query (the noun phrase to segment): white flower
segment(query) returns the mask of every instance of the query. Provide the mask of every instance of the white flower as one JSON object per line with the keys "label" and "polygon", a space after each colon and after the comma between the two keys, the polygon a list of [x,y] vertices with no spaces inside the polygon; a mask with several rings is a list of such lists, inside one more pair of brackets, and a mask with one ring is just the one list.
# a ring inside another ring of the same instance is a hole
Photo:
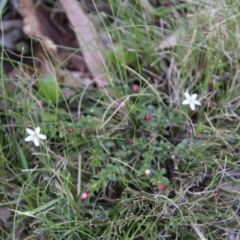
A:
{"label": "white flower", "polygon": [[26,128],[26,130],[29,135],[29,136],[25,138],[25,140],[26,142],[33,141],[33,144],[34,142],[35,146],[39,146],[40,145],[40,141],[41,139],[44,140],[46,139],[46,136],[42,134],[40,134],[40,127],[35,128],[34,130],[32,130],[28,128]]}
{"label": "white flower", "polygon": [[147,168],[145,171],[145,174],[148,175],[151,173],[151,169]]}
{"label": "white flower", "polygon": [[185,105],[189,105],[192,111],[196,110],[195,109],[195,105],[201,105],[200,101],[196,100],[197,98],[197,94],[195,93],[191,95],[187,92],[184,93],[186,99],[182,101],[182,104]]}

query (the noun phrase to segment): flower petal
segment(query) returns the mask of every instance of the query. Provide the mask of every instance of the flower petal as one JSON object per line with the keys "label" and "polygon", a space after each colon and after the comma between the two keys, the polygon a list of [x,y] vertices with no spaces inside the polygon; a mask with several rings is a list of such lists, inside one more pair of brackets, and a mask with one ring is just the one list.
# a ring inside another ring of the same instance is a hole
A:
{"label": "flower petal", "polygon": [[39,134],[37,135],[39,139],[46,140],[48,138],[46,136],[42,134]]}
{"label": "flower petal", "polygon": [[182,104],[185,105],[189,104],[189,100],[186,99],[182,101]]}
{"label": "flower petal", "polygon": [[35,133],[38,135],[40,132],[40,127],[36,127],[38,128],[35,128]]}
{"label": "flower petal", "polygon": [[33,140],[33,137],[31,136],[29,136],[25,138],[25,141],[28,142]]}
{"label": "flower petal", "polygon": [[191,98],[193,101],[196,100],[198,95],[195,93],[191,95]]}
{"label": "flower petal", "polygon": [[195,107],[194,103],[190,103],[189,105],[192,111],[196,110],[195,109]]}
{"label": "flower petal", "polygon": [[38,138],[34,137],[36,138],[33,138],[33,143],[34,141],[35,146],[39,146],[39,142]]}
{"label": "flower petal", "polygon": [[33,135],[35,132],[32,130],[28,128],[26,128],[26,132],[30,135]]}
{"label": "flower petal", "polygon": [[201,105],[200,101],[196,100],[193,102],[195,105]]}
{"label": "flower petal", "polygon": [[189,100],[191,98],[188,92],[185,92],[184,94],[186,99]]}

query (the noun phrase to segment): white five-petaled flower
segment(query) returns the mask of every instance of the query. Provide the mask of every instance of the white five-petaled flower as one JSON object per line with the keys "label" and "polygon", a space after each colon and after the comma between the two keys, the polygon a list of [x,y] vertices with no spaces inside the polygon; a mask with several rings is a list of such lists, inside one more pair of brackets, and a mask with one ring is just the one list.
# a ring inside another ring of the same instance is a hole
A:
{"label": "white five-petaled flower", "polygon": [[45,140],[46,138],[46,136],[42,134],[40,134],[40,127],[35,128],[34,130],[32,130],[28,128],[26,128],[26,130],[29,135],[29,136],[25,138],[25,140],[26,142],[33,141],[33,144],[34,142],[35,146],[39,146],[40,144],[40,140]]}
{"label": "white five-petaled flower", "polygon": [[197,94],[195,93],[191,95],[187,92],[184,93],[186,99],[182,101],[182,104],[185,105],[189,105],[192,111],[196,110],[195,109],[195,105],[201,105],[200,101],[196,100],[197,98]]}

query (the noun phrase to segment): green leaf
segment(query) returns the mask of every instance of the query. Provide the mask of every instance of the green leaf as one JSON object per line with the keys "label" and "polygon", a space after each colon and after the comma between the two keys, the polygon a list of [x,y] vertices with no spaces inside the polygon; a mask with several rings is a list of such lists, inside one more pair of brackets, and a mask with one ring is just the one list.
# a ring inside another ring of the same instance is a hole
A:
{"label": "green leaf", "polygon": [[[23,152],[18,143],[16,143],[17,148],[18,152],[18,155],[20,159],[21,163],[21,165],[24,170],[28,170],[29,169],[27,161]],[[30,177],[30,173],[27,171],[26,171],[26,175],[27,175],[29,179]]]}
{"label": "green leaf", "polygon": [[48,101],[53,101],[51,102],[57,103],[58,102],[61,95],[61,93],[59,85],[55,76],[50,73],[47,73],[40,77],[39,77],[37,81],[38,93],[44,98]]}
{"label": "green leaf", "polygon": [[136,53],[134,52],[129,51],[122,46],[123,45],[119,45],[114,48],[110,49],[108,54],[109,58],[112,62],[122,63],[128,65],[133,64],[136,60]]}
{"label": "green leaf", "polygon": [[47,211],[47,209],[55,205],[60,199],[61,198],[52,200],[49,202],[41,206],[30,211],[25,212],[14,210],[13,211],[20,215],[28,216],[32,217],[36,217],[36,214],[40,212]]}

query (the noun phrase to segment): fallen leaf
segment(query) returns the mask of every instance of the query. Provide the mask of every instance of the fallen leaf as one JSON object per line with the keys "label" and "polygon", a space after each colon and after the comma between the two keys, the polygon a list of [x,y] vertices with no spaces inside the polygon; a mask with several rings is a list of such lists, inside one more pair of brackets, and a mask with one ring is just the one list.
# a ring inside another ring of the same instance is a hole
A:
{"label": "fallen leaf", "polygon": [[37,13],[35,9],[34,4],[32,0],[20,0],[20,5],[22,10],[23,16],[23,21],[24,27],[23,25],[23,30],[26,35],[33,36],[41,39],[42,41],[42,43],[46,49],[52,51],[56,51],[57,49],[56,45],[54,44],[52,40],[47,37],[43,35],[42,31],[41,26],[37,17]]}
{"label": "fallen leaf", "polygon": [[100,53],[104,51],[104,46],[102,42],[98,38],[96,32],[93,25],[90,20],[85,14],[78,2],[75,0],[60,0],[61,3],[65,11],[69,21],[73,28],[76,33],[76,36],[79,46],[80,47],[86,63],[90,72],[98,87],[107,86],[107,81],[102,72],[101,71],[105,65],[104,61],[104,57],[102,53]]}

